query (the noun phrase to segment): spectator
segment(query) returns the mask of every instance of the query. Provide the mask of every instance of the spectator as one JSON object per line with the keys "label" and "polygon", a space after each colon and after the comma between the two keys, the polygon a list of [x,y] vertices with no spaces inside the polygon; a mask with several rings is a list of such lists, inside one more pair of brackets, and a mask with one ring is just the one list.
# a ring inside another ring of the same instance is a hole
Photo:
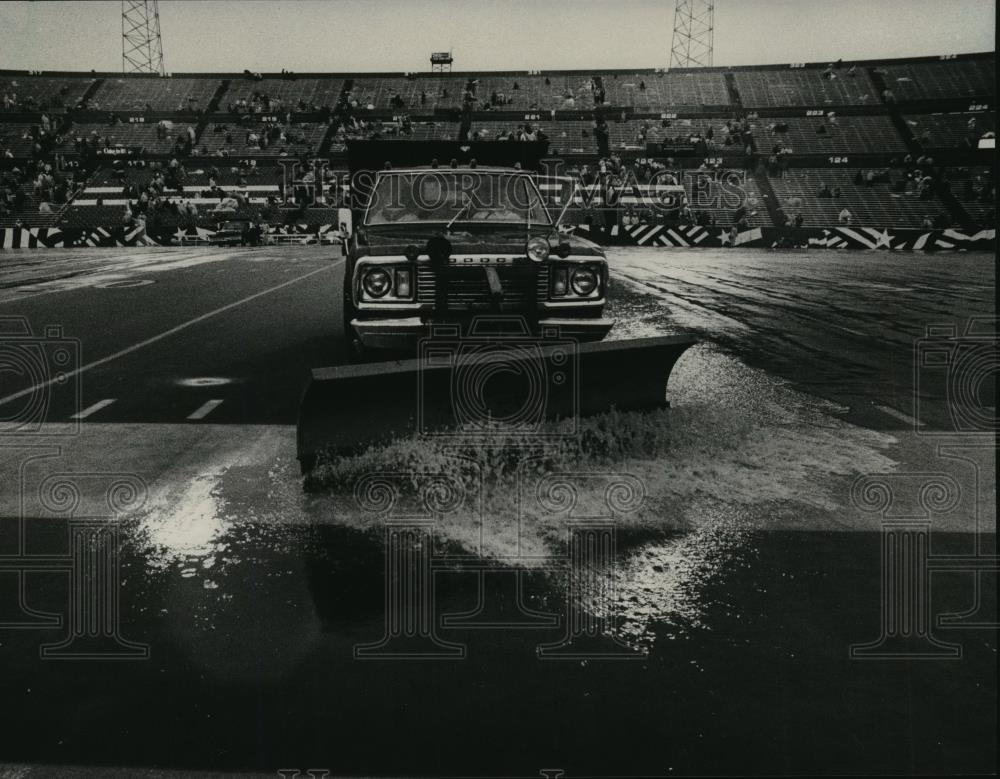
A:
{"label": "spectator", "polygon": [[793,221],[794,227],[799,228],[803,226],[804,220],[803,216],[801,212],[796,212]]}
{"label": "spectator", "polygon": [[850,225],[852,221],[852,215],[850,211],[845,207],[840,211],[838,220],[841,225]]}
{"label": "spectator", "polygon": [[841,188],[838,186],[834,186],[832,193],[832,198],[841,198],[842,194]]}
{"label": "spectator", "polygon": [[929,215],[925,215],[922,221],[921,226],[929,229],[934,227],[934,223],[933,218]]}
{"label": "spectator", "polygon": [[819,188],[817,192],[817,197],[822,198],[830,198],[833,196],[830,190],[825,183],[821,183]]}

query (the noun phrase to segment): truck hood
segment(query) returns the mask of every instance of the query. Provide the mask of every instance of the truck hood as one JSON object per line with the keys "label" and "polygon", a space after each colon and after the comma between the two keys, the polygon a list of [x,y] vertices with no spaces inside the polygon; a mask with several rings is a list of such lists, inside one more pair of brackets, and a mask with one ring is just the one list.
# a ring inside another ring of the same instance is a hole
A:
{"label": "truck hood", "polygon": [[[517,226],[456,228],[446,235],[453,247],[453,254],[481,254],[485,253],[524,254],[528,233],[522,225]],[[442,226],[424,227],[408,225],[386,227],[362,228],[357,231],[358,254],[374,256],[387,255],[402,255],[408,245],[416,245],[422,255],[428,240],[435,235],[444,234]],[[570,245],[570,255],[603,257],[604,253],[600,246],[579,236],[553,233],[547,228],[542,230],[532,229],[530,237],[548,237],[553,249],[559,242]]]}

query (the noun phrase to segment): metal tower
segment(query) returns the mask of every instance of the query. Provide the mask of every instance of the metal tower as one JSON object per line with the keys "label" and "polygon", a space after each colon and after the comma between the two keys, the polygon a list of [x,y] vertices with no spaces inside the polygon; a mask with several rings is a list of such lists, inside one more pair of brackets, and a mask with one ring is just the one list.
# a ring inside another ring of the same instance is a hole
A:
{"label": "metal tower", "polygon": [[707,67],[712,65],[713,50],[714,4],[713,0],[676,0],[674,23],[670,62],[670,68]]}
{"label": "metal tower", "polygon": [[123,73],[152,73],[164,75],[164,68],[158,9],[158,0],[122,0],[122,43]]}

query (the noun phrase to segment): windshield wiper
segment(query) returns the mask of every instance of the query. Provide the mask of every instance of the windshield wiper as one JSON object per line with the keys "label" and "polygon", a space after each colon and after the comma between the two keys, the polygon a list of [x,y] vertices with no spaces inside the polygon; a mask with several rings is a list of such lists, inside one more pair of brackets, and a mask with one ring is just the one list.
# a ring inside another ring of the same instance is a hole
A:
{"label": "windshield wiper", "polygon": [[449,230],[452,226],[473,203],[473,199],[469,196],[465,196],[465,201],[462,207],[448,223],[446,229]]}

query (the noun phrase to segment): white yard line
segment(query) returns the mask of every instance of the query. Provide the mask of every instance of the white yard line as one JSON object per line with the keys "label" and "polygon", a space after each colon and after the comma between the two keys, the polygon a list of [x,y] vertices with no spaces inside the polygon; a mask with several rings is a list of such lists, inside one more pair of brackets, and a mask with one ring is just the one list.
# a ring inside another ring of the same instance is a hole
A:
{"label": "white yard line", "polygon": [[116,399],[104,399],[83,410],[71,416],[70,419],[84,419],[109,406],[116,402]]}
{"label": "white yard line", "polygon": [[264,290],[196,317],[175,327],[100,359],[58,376],[2,398],[0,398],[0,406],[39,391],[57,382],[63,382],[94,368],[106,364],[165,339],[192,326],[261,297],[302,281],[324,271],[337,267],[344,260],[340,260],[332,264],[319,268],[303,275]]}
{"label": "white yard line", "polygon": [[881,404],[873,403],[874,407],[878,410],[903,422],[915,428],[924,426],[922,422],[915,418],[891,407]]}
{"label": "white yard line", "polygon": [[192,420],[194,421],[203,419],[214,410],[220,406],[225,401],[222,399],[213,399],[208,401],[187,417],[188,420]]}

